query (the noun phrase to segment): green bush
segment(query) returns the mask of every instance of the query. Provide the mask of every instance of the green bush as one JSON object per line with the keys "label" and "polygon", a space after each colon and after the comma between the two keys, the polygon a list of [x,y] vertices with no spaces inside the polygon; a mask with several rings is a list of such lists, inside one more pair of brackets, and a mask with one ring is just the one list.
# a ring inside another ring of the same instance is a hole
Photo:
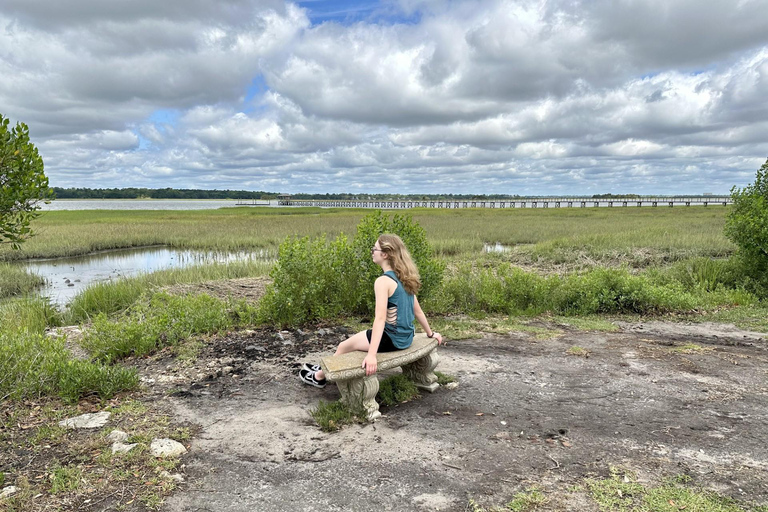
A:
{"label": "green bush", "polygon": [[444,264],[432,257],[432,251],[426,239],[426,232],[408,217],[397,215],[390,217],[378,211],[364,217],[358,226],[356,238],[351,243],[343,233],[331,242],[322,237],[314,240],[307,238],[289,238],[281,244],[277,261],[270,275],[273,281],[259,305],[259,322],[273,325],[296,325],[317,320],[334,318],[346,314],[372,315],[374,309],[373,281],[381,274],[381,269],[372,262],[370,251],[379,235],[386,232],[396,233],[403,239],[419,269],[423,285],[419,295],[429,297],[441,284]]}
{"label": "green bush", "polygon": [[738,253],[741,265],[745,273],[749,277],[748,286],[756,293],[762,297],[768,296],[768,159],[756,173],[755,181],[742,189],[734,187],[731,191],[733,202],[733,208],[729,213],[725,228],[725,235],[738,246]]}
{"label": "green bush", "polygon": [[425,301],[430,299],[440,287],[445,269],[445,264],[434,256],[434,252],[427,239],[426,232],[422,227],[409,216],[397,214],[390,216],[379,210],[364,217],[357,226],[357,230],[353,245],[355,257],[363,264],[364,272],[360,277],[360,290],[364,292],[363,301],[360,308],[357,312],[361,314],[373,314],[375,306],[375,299],[372,283],[381,273],[381,268],[372,261],[370,250],[375,244],[380,235],[386,233],[397,234],[403,241],[411,255],[419,271],[422,286],[418,294],[420,301]]}
{"label": "green bush", "polygon": [[296,325],[320,319],[337,317],[345,312],[350,313],[356,311],[361,301],[361,294],[359,290],[360,278],[364,267],[361,261],[356,257],[345,235],[341,235],[329,243],[323,238],[312,240],[308,238],[288,238],[279,248],[278,260],[270,274],[273,281],[260,301],[259,310],[259,319],[261,323],[284,325]]}

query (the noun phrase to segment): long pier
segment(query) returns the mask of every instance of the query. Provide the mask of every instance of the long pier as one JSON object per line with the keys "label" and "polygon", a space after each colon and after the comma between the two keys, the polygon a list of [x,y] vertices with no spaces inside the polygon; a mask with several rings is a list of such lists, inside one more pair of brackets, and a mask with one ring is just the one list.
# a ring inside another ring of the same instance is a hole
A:
{"label": "long pier", "polygon": [[[461,209],[470,208],[489,208],[493,209],[514,208],[578,208],[611,207],[654,207],[726,206],[733,203],[730,196],[648,197],[633,198],[614,198],[602,199],[575,197],[520,198],[501,200],[450,200],[446,199],[412,200],[367,200],[363,199],[343,200],[305,199],[283,198],[268,202],[270,206],[340,208],[410,209],[415,208]],[[250,202],[240,201],[236,206],[268,206],[263,202]]]}

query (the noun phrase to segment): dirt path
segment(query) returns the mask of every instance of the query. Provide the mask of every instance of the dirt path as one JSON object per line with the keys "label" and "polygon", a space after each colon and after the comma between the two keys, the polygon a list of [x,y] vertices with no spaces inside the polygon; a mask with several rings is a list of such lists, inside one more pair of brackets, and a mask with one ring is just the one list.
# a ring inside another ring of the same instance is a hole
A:
{"label": "dirt path", "polygon": [[[334,434],[321,433],[307,413],[321,399],[331,401],[339,397],[334,385],[319,391],[301,384],[294,374],[297,363],[317,355],[315,346],[330,351],[343,332],[326,333],[319,345],[307,333],[272,336],[254,331],[216,343],[203,358],[219,358],[211,365],[200,365],[194,385],[183,376],[156,378],[157,396],[170,401],[179,418],[203,426],[185,460],[187,481],[164,505],[166,511],[237,511],[466,510],[469,496],[482,505],[502,505],[516,492],[535,483],[551,498],[546,510],[598,510],[583,493],[567,491],[585,476],[605,476],[613,465],[635,470],[642,481],[656,481],[663,476],[686,474],[697,484],[736,498],[768,504],[768,345],[762,335],[727,329],[713,336],[682,325],[662,324],[624,325],[621,333],[570,332],[553,340],[538,340],[523,334],[450,343],[441,350],[438,370],[458,377],[458,389],[444,389],[382,412],[386,415],[374,424],[350,426]],[[575,345],[587,350],[587,356],[568,354]]]}

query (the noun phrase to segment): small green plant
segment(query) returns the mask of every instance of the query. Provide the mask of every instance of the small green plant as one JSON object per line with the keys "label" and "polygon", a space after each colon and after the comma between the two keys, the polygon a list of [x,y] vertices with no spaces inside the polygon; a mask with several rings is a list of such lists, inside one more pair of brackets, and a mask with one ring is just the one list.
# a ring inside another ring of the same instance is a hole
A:
{"label": "small green plant", "polygon": [[74,465],[63,466],[55,465],[52,469],[50,474],[51,484],[51,493],[55,494],[77,490],[81,486],[83,477],[82,469]]}
{"label": "small green plant", "polygon": [[456,382],[456,378],[450,375],[437,371],[434,372],[437,377],[437,382],[440,386],[444,386],[449,383]]}
{"label": "small green plant", "polygon": [[576,345],[571,347],[567,350],[567,354],[582,357],[586,357],[589,355],[589,351],[583,347],[577,346]]}
{"label": "small green plant", "polygon": [[714,347],[703,347],[700,345],[690,342],[683,345],[675,347],[671,349],[673,352],[685,354],[692,354],[710,352],[715,350]]}
{"label": "small green plant", "polygon": [[634,473],[616,468],[611,468],[610,473],[610,477],[605,479],[586,479],[584,483],[589,494],[595,501],[598,505],[601,511],[605,511],[628,512],[632,511],[635,504],[639,503],[645,491],[644,487],[636,481],[637,477]]}
{"label": "small green plant", "polygon": [[513,498],[505,507],[509,510],[516,512],[526,512],[537,509],[542,505],[546,504],[548,500],[544,494],[537,487],[532,487],[516,493]]}
{"label": "small green plant", "polygon": [[345,425],[365,421],[365,411],[354,411],[345,403],[341,401],[327,402],[321,400],[316,408],[310,411],[310,414],[321,429],[325,432],[332,432],[338,430]]}
{"label": "small green plant", "polygon": [[415,384],[403,374],[397,374],[389,377],[383,380],[379,383],[379,390],[377,397],[381,405],[387,406],[391,406],[408,401],[418,396],[418,390]]}

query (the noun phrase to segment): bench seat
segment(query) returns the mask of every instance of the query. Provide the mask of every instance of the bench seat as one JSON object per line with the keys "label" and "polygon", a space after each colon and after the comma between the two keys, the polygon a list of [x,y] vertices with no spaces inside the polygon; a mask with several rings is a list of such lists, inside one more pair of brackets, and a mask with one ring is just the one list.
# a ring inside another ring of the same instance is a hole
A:
{"label": "bench seat", "polygon": [[[356,351],[348,353],[321,358],[320,364],[326,379],[337,384],[343,401],[353,408],[364,408],[370,421],[381,416],[375,397],[379,389],[377,374],[366,376],[362,364],[367,352]],[[438,362],[437,349],[437,340],[429,338],[423,332],[415,335],[411,347],[402,350],[377,354],[377,372],[401,367],[404,374],[414,382],[419,389],[433,393],[439,386],[434,370]]]}

